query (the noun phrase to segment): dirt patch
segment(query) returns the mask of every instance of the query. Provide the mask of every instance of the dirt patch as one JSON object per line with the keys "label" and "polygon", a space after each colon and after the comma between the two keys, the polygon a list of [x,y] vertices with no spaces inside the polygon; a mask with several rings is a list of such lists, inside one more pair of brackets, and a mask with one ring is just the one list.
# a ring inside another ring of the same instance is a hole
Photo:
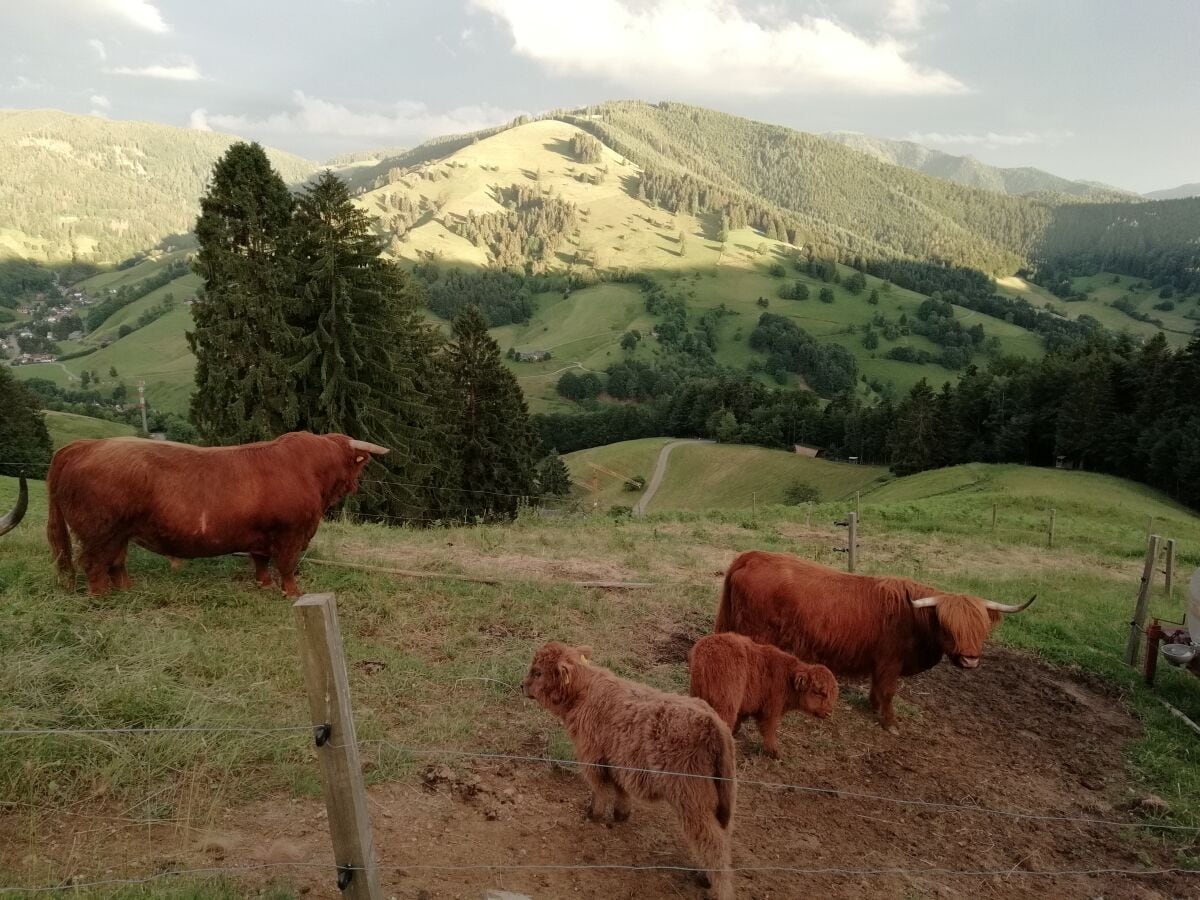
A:
{"label": "dirt patch", "polygon": [[[1171,864],[1171,855],[1146,835],[1082,822],[1036,821],[753,785],[758,781],[1043,814],[1128,820],[1138,797],[1123,772],[1123,753],[1139,727],[1123,706],[1085,682],[1016,652],[995,649],[976,672],[963,672],[944,665],[903,684],[899,737],[879,730],[849,684],[837,714],[822,722],[791,715],[781,726],[782,762],[763,757],[752,724],[739,742],[739,803],[735,825],[735,866],[837,869],[1000,870],[1003,876],[969,876],[924,872],[882,875],[745,871],[736,880],[742,898],[828,897],[1149,898],[1196,896],[1197,882],[1181,876],[1034,876],[1035,871],[1121,869]],[[631,821],[611,828],[582,821],[585,786],[575,773],[541,763],[435,760],[411,781],[372,788],[370,800],[386,895],[401,898],[475,898],[491,887],[546,898],[702,897],[686,872],[515,868],[452,870],[439,867],[595,865],[691,866],[669,813],[661,806],[636,806]],[[78,807],[69,815],[33,824],[19,815],[0,825],[0,866],[31,878],[44,871],[92,877],[155,871],[174,866],[324,863],[332,859],[323,808],[318,800],[278,800],[214,811],[205,833],[116,818],[116,812]],[[312,867],[280,870],[279,879],[307,888],[308,898],[338,897],[330,872]],[[521,744],[530,755],[542,755],[558,726],[547,717],[546,726]],[[661,652],[676,662],[692,632],[682,626],[668,632]],[[270,874],[244,875],[247,886],[264,883]]]}
{"label": "dirt patch", "polygon": [[671,664],[686,664],[691,647],[706,633],[701,629],[694,626],[675,626],[653,642],[650,657],[652,663],[656,665]]}

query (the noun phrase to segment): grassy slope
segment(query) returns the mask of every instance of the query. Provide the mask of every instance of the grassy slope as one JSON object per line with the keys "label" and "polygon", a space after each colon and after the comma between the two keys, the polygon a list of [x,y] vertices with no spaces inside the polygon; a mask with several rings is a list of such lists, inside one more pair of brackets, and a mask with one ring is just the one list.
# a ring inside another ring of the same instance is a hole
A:
{"label": "grassy slope", "polygon": [[[818,488],[822,502],[842,499],[886,476],[885,468],[855,465],[805,457],[788,452],[744,445],[684,444],[672,449],[664,480],[649,507],[652,513],[680,510],[749,509],[754,493],[758,504],[783,504],[785,490],[796,479]],[[599,463],[623,475],[650,478],[660,449],[670,439],[652,438],[618,443],[569,454],[564,458],[575,479],[588,483],[591,476],[587,462]],[[612,504],[632,505],[641,494],[625,491],[615,479],[601,474],[599,498],[601,508]],[[591,497],[584,490],[577,488],[577,495]]]}
{"label": "grassy slope", "polygon": [[[545,522],[532,517],[510,526],[414,531],[325,523],[312,555],[453,572],[502,573],[513,581],[501,590],[476,583],[397,580],[381,575],[308,566],[306,588],[338,592],[360,740],[388,739],[404,745],[562,754],[570,747],[534,705],[519,703],[501,682],[516,683],[527,664],[531,640],[553,637],[596,646],[601,659],[624,674],[676,690],[686,684],[683,666],[659,661],[653,641],[682,622],[695,629],[709,628],[717,581],[709,574],[744,549],[793,551],[837,566],[838,533],[829,523],[846,509],[840,503],[818,506],[807,529],[802,514],[777,507],[761,508],[755,521],[743,513],[676,514],[615,522],[603,516]],[[1194,735],[1160,708],[1135,673],[1119,664],[1144,538],[1141,514],[1156,514],[1189,547],[1198,545],[1200,519],[1136,485],[1062,472],[972,467],[895,481],[865,499],[859,563],[866,572],[907,574],[1010,602],[1037,591],[1042,597],[1029,613],[1007,620],[994,639],[1103,677],[1135,707],[1146,730],[1131,752],[1130,766],[1143,785],[1168,800],[1175,820],[1200,825],[1200,770]],[[10,727],[293,723],[307,721],[292,624],[286,604],[251,588],[243,561],[194,562],[174,574],[162,559],[133,549],[134,591],[90,601],[57,589],[42,537],[46,501],[37,484],[27,521],[0,543],[0,724]],[[149,739],[82,740],[53,736],[31,741],[0,737],[0,794],[29,803],[29,834],[44,816],[78,814],[80,798],[98,797],[134,820],[171,820],[203,831],[222,808],[256,796],[313,795],[318,790],[310,749],[293,735],[228,735],[214,742],[201,735],[175,734]],[[1030,511],[1051,504],[1059,509],[1060,543],[1048,552],[1036,527],[986,528],[992,500],[998,498]],[[635,593],[604,593],[543,580],[578,573],[648,578],[663,586]],[[414,779],[425,760],[373,750],[367,753],[371,783]],[[1155,693],[1200,718],[1200,694],[1194,681],[1164,666]],[[842,735],[869,726],[860,712],[848,708],[838,713]],[[1157,590],[1152,613],[1178,618],[1182,601],[1168,602]],[[12,504],[14,484],[0,479],[0,509]],[[1002,794],[981,785],[984,805],[1003,805]],[[34,881],[56,878],[26,858]],[[359,664],[368,659],[377,673],[367,675]]]}
{"label": "grassy slope", "polygon": [[136,435],[137,430],[130,426],[86,416],[54,411],[45,411],[45,419],[55,450],[72,441],[85,438],[99,438]]}
{"label": "grassy slope", "polygon": [[[1183,313],[1199,311],[1194,298],[1181,301],[1177,299],[1177,308],[1170,312],[1153,309],[1154,304],[1160,302],[1157,290],[1147,287],[1136,292],[1130,289],[1139,279],[1108,272],[1072,280],[1077,292],[1093,288],[1088,300],[1069,302],[1055,296],[1038,285],[1013,277],[1000,280],[998,286],[1001,293],[1023,298],[1037,306],[1052,309],[1073,319],[1085,314],[1093,317],[1105,327],[1116,332],[1126,332],[1139,337],[1149,337],[1163,330],[1171,346],[1181,347],[1187,344],[1197,323],[1184,317]],[[1133,319],[1124,312],[1111,306],[1112,301],[1124,295],[1129,295],[1138,310],[1163,321],[1163,327]],[[1120,279],[1119,285],[1111,283],[1114,276]]]}

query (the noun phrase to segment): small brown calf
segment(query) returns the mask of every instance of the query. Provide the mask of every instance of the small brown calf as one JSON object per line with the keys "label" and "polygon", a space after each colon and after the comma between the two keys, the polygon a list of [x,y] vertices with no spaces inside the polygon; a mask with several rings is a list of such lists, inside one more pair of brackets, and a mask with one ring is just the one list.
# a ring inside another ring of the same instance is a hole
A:
{"label": "small brown calf", "polygon": [[595,821],[610,817],[615,823],[628,819],[631,795],[650,801],[662,800],[674,809],[686,838],[718,900],[732,900],[731,835],[735,796],[735,747],[730,731],[706,703],[691,697],[668,693],[624,679],[590,662],[591,649],[550,642],[537,651],[522,686],[523,693],[562,719],[592,793],[586,814]]}
{"label": "small brown calf", "polygon": [[735,734],[745,718],[752,717],[758,724],[765,752],[773,758],[778,758],[777,727],[782,714],[791,710],[801,710],[813,716],[823,718],[831,714],[838,698],[838,685],[831,671],[824,666],[805,663],[774,646],[756,643],[743,635],[727,632],[707,636],[698,641],[689,652],[690,694],[707,701]]}

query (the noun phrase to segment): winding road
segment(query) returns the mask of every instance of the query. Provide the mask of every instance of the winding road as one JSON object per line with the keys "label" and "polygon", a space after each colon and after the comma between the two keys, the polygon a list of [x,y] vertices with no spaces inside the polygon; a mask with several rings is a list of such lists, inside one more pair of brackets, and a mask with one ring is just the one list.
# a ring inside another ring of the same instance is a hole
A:
{"label": "winding road", "polygon": [[644,515],[645,511],[658,489],[665,475],[669,455],[674,448],[686,444],[711,444],[715,441],[703,439],[683,439],[669,442],[662,447],[658,456],[653,474],[645,490],[633,508],[632,513],[636,516]]}

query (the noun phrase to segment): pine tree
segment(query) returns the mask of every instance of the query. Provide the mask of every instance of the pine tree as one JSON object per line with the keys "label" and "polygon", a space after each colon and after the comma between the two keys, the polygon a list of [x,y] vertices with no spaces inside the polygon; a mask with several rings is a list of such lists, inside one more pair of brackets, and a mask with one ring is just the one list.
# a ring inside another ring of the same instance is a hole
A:
{"label": "pine tree", "polygon": [[450,467],[461,490],[455,513],[463,519],[513,518],[523,499],[534,495],[537,437],[530,423],[527,406],[516,379],[502,361],[498,344],[487,332],[486,323],[478,308],[470,305],[453,322],[454,339],[446,353],[449,387],[446,415],[449,420]]}
{"label": "pine tree", "polygon": [[890,442],[893,455],[893,471],[899,475],[907,475],[934,467],[938,450],[938,405],[933,391],[925,379],[921,379],[912,389],[908,397],[900,404]]}
{"label": "pine tree", "polygon": [[298,412],[287,359],[294,349],[294,334],[288,322],[292,282],[286,242],[293,201],[282,178],[273,169],[259,144],[234,143],[215,165],[208,190],[203,199],[195,230],[200,247],[193,267],[205,282],[192,308],[196,328],[186,336],[196,359],[196,392],[191,401],[191,417],[204,440],[214,443],[238,443],[272,438],[295,427]]}
{"label": "pine tree", "polygon": [[551,449],[548,455],[538,464],[537,477],[538,487],[541,494],[545,496],[563,496],[569,494],[571,484],[569,471],[556,449]]}
{"label": "pine tree", "polygon": [[360,513],[401,517],[418,516],[439,504],[427,495],[434,459],[440,451],[432,404],[443,392],[434,359],[440,340],[421,319],[415,292],[405,271],[382,258],[383,240],[373,233],[369,216],[354,206],[347,185],[327,170],[298,198],[291,237],[298,301],[294,321],[299,337],[291,371],[296,381],[299,427],[318,433],[339,432],[388,447],[392,452],[380,460],[388,474],[365,482],[351,506]]}
{"label": "pine tree", "polygon": [[0,363],[0,463],[0,475],[13,477],[22,476],[36,478],[44,478],[52,453],[52,445],[37,396],[14,376],[8,365]]}

